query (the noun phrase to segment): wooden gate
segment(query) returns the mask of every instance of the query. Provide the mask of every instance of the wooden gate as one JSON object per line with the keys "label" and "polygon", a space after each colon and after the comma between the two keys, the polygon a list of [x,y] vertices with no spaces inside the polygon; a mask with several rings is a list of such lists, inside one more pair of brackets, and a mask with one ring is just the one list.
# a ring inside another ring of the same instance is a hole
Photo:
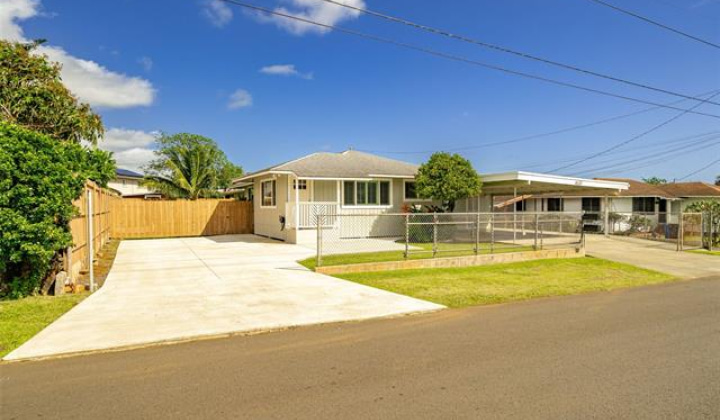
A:
{"label": "wooden gate", "polygon": [[110,235],[115,238],[156,238],[234,234],[246,234],[253,233],[253,209],[252,202],[227,199],[169,200],[149,200],[138,198],[122,198],[111,203],[111,228]]}

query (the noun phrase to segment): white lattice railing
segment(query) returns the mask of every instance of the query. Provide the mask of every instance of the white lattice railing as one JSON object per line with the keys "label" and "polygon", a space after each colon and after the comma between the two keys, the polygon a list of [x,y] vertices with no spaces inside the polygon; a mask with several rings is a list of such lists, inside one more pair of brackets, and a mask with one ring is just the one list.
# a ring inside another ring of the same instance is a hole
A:
{"label": "white lattice railing", "polygon": [[[323,226],[328,227],[332,226],[336,223],[339,205],[333,202],[300,202],[298,206],[299,210],[298,225],[299,228],[315,228],[318,214],[322,214]],[[288,216],[289,226],[295,226],[295,203],[290,202],[288,205]]]}

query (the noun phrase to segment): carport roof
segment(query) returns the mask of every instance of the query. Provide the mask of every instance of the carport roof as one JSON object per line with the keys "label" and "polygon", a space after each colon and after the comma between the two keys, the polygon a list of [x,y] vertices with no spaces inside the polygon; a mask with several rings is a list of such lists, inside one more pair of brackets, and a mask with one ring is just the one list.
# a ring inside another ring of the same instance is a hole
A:
{"label": "carport roof", "polygon": [[600,191],[604,194],[615,195],[629,188],[628,182],[624,182],[594,179],[589,179],[520,171],[482,175],[483,195],[515,195],[559,193],[578,191]]}

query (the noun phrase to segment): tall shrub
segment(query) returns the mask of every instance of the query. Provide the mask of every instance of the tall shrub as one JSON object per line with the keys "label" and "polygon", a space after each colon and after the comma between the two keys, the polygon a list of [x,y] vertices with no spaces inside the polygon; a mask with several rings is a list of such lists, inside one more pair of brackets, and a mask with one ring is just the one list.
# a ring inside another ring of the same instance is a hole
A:
{"label": "tall shrub", "polygon": [[456,201],[479,194],[482,186],[481,178],[468,160],[458,154],[452,154],[444,152],[435,152],[428,161],[420,166],[416,179],[416,190],[421,197],[426,197],[442,201],[444,208],[450,212],[454,210]]}
{"label": "tall shrub", "polygon": [[73,241],[67,225],[77,210],[71,203],[81,193],[88,169],[88,152],[78,144],[70,142],[59,142],[45,135],[0,121],[0,297],[19,297],[37,292],[48,270],[50,261],[58,251],[70,245]]}

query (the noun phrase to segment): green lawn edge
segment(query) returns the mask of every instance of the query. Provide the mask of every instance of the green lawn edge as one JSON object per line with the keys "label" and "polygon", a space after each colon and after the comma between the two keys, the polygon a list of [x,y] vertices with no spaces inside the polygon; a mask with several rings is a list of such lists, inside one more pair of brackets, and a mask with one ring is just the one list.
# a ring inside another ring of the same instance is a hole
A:
{"label": "green lawn edge", "polygon": [[720,250],[715,250],[711,251],[704,249],[697,249],[695,250],[691,250],[685,251],[691,253],[705,255],[716,256],[720,256]]}
{"label": "green lawn edge", "polygon": [[56,296],[32,296],[15,300],[0,300],[0,359],[20,346],[58,318],[75,306],[88,296],[88,293]]}
{"label": "green lawn edge", "polygon": [[[322,266],[331,266],[381,262],[400,261],[405,260],[403,251],[383,251],[379,252],[366,252],[346,254],[340,254],[323,256],[322,261]],[[432,249],[432,244],[413,244],[414,247],[422,248],[425,252],[417,253],[411,253],[408,259],[414,260],[419,259],[444,258],[467,256],[476,255],[472,249],[475,244],[440,244],[439,248],[440,252],[433,256],[432,252],[426,252]],[[533,246],[529,246],[506,244],[497,244],[491,252],[489,245],[484,243],[479,246],[478,254],[503,253],[529,251],[533,250]],[[316,269],[316,257],[312,257],[297,262],[301,265],[311,270]]]}
{"label": "green lawn edge", "polygon": [[678,279],[671,275],[616,262],[587,257],[568,259],[553,259],[458,268],[418,269],[341,274],[336,277],[369,286],[429,301],[454,308],[519,301],[543,297],[561,296],[634,287],[668,282]]}

